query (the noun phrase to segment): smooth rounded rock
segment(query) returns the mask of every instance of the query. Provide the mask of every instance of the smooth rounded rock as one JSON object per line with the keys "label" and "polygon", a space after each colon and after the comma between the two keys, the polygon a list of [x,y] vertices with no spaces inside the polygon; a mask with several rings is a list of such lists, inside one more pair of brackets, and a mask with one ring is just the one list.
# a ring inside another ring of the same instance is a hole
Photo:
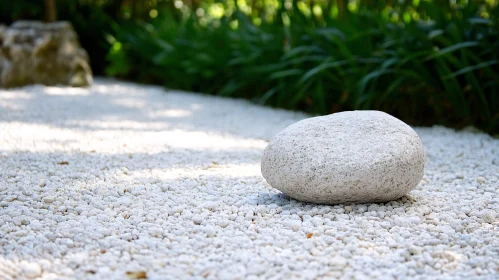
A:
{"label": "smooth rounded rock", "polygon": [[401,197],[417,186],[424,174],[424,151],[422,143],[418,135],[411,127],[394,117],[379,111],[350,111],[306,119],[291,125],[275,136],[264,151],[261,166],[262,175],[270,185],[297,200],[320,204],[383,202],[394,200]]}

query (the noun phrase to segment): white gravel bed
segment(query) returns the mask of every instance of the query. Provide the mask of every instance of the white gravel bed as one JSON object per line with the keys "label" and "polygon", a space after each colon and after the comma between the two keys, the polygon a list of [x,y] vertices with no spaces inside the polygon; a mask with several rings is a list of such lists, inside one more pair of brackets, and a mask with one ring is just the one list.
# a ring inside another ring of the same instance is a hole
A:
{"label": "white gravel bed", "polygon": [[244,101],[205,96],[109,80],[98,80],[91,89],[33,86],[11,90],[0,90],[0,279],[122,279],[146,277],[150,279],[482,279],[499,279],[499,141],[485,134],[470,132],[457,132],[443,127],[415,128],[424,143],[426,159],[424,180],[409,195],[391,203],[324,206],[302,203],[291,199],[266,184],[260,173],[260,159],[269,139],[288,125],[307,116],[303,114],[256,106]]}

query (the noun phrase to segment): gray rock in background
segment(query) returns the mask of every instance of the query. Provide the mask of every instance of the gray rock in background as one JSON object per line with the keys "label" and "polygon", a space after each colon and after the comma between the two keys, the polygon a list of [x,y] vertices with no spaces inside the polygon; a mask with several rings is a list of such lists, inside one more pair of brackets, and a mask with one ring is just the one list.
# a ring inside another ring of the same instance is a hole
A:
{"label": "gray rock in background", "polygon": [[3,71],[3,65],[7,63],[9,61],[6,61],[4,52],[3,51],[3,47],[2,49],[4,39],[7,29],[8,28],[4,25],[1,25],[0,23],[0,88],[2,85],[1,78],[1,74]]}
{"label": "gray rock in background", "polygon": [[69,22],[44,23],[36,21],[20,21],[13,23],[10,27],[0,26],[0,87],[17,87],[32,84],[57,85],[68,85],[78,87],[89,86],[92,82],[92,75],[86,51],[80,46],[77,35]]}
{"label": "gray rock in background", "polygon": [[351,111],[302,120],[288,127],[274,137],[265,150],[261,166],[262,174],[269,184],[295,199],[307,202],[322,204],[384,202],[396,199],[401,197],[417,186],[424,174],[424,152],[421,140],[413,129],[401,121],[385,113],[377,111]]}

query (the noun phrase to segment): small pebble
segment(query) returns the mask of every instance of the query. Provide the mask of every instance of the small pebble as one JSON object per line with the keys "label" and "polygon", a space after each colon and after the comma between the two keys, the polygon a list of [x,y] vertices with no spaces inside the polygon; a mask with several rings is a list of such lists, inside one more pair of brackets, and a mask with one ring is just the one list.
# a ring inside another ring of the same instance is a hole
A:
{"label": "small pebble", "polygon": [[36,263],[25,263],[23,264],[22,264],[21,268],[24,276],[28,278],[35,278],[41,276],[42,272],[42,269],[40,265]]}
{"label": "small pebble", "polygon": [[52,203],[56,200],[55,199],[54,197],[47,197],[43,198],[43,201],[46,203]]}
{"label": "small pebble", "polygon": [[480,176],[478,177],[477,178],[477,182],[481,184],[482,184],[486,183],[486,179],[484,177]]}

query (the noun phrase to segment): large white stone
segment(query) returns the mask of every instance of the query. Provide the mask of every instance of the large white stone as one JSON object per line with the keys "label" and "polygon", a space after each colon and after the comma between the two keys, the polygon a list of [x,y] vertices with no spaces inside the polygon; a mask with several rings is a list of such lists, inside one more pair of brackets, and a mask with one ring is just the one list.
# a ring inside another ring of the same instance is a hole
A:
{"label": "large white stone", "polygon": [[424,150],[420,138],[412,128],[396,118],[380,111],[348,111],[325,116],[306,119],[291,125],[275,136],[264,151],[261,167],[262,174],[269,184],[295,199],[307,202],[322,204],[377,202],[383,202],[398,199],[417,186],[424,174]]}

